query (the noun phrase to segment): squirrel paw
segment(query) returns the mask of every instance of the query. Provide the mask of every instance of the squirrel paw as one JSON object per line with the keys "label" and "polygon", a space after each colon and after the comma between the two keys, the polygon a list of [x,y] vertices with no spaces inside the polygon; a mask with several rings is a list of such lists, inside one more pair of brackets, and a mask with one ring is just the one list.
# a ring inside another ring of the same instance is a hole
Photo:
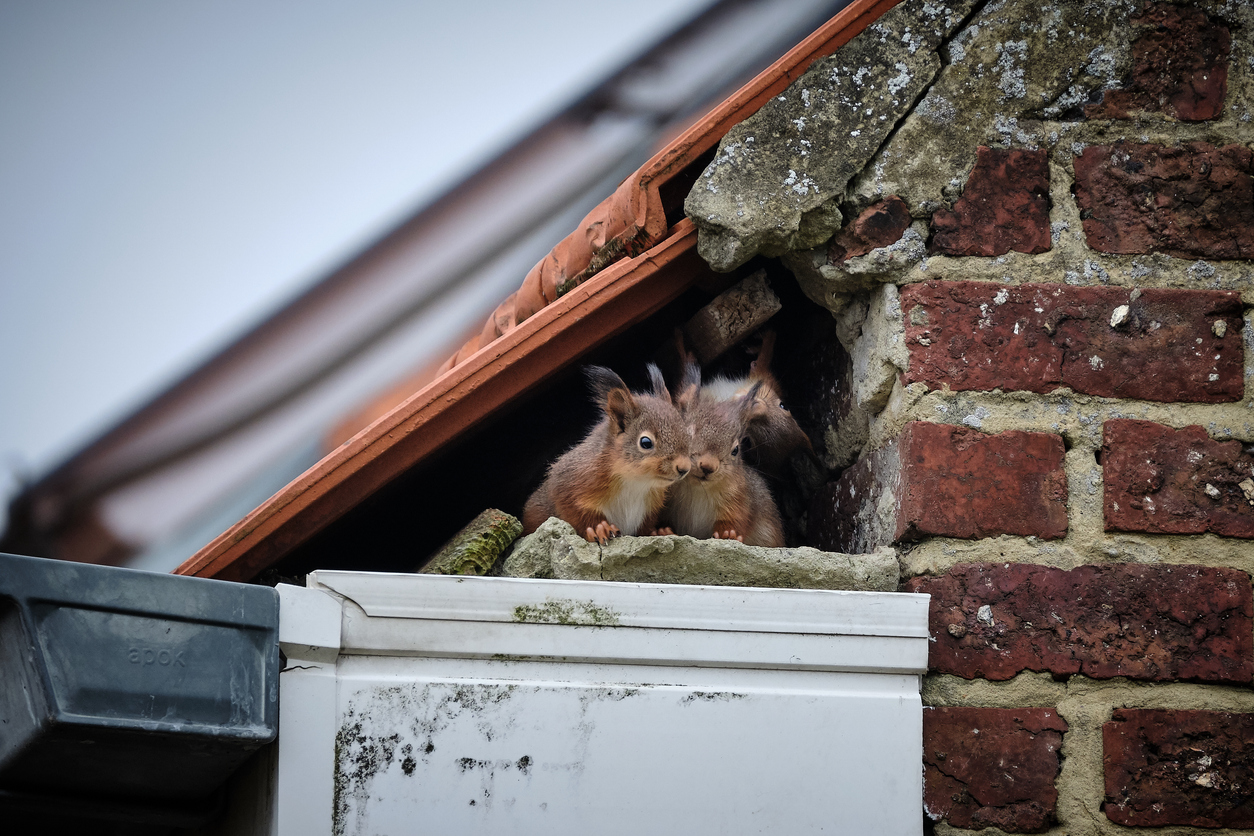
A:
{"label": "squirrel paw", "polygon": [[734,540],[741,542],[744,541],[743,535],[739,535],[734,529],[727,529],[721,532],[717,530],[713,532],[713,539]]}
{"label": "squirrel paw", "polygon": [[621,532],[617,527],[604,520],[597,524],[595,528],[588,527],[585,532],[586,539],[590,542],[596,542],[602,545],[606,545],[610,539],[620,536]]}
{"label": "squirrel paw", "polygon": [[674,531],[669,527],[662,527],[653,530],[650,536],[674,536]]}

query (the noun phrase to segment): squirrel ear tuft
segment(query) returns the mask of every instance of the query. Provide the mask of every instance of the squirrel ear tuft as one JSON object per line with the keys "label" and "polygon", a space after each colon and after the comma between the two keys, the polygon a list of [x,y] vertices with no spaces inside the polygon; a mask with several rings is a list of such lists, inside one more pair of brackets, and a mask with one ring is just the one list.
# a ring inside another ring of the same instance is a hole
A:
{"label": "squirrel ear tuft", "polygon": [[675,404],[682,412],[688,410],[696,401],[701,385],[701,370],[698,364],[694,360],[684,363],[683,376],[675,400]]}
{"label": "squirrel ear tuft", "polygon": [[697,359],[695,354],[687,350],[685,343],[685,336],[682,328],[676,327],[673,332],[674,346],[678,356],[681,365],[686,365],[689,363],[696,363]]}
{"label": "squirrel ear tuft", "polygon": [[759,398],[764,382],[759,380],[750,388],[740,400],[739,411],[740,420],[746,426],[753,422],[769,418],[768,405]]}
{"label": "squirrel ear tuft", "polygon": [[589,366],[584,369],[596,401],[605,411],[616,431],[620,432],[624,431],[629,420],[635,415],[637,408],[635,401],[626,385],[618,375],[608,368],[600,366]]}
{"label": "squirrel ear tuft", "polygon": [[750,364],[750,377],[756,379],[771,376],[771,367],[776,337],[775,331],[769,329],[762,332],[762,341],[756,357]]}
{"label": "squirrel ear tuft", "polygon": [[627,389],[626,385],[618,375],[606,366],[586,366],[584,370],[594,397],[597,402],[603,402],[611,390],[618,388]]}
{"label": "squirrel ear tuft", "polygon": [[649,363],[646,368],[651,382],[653,395],[668,401],[672,399],[666,385],[665,380],[658,366],[653,363]]}

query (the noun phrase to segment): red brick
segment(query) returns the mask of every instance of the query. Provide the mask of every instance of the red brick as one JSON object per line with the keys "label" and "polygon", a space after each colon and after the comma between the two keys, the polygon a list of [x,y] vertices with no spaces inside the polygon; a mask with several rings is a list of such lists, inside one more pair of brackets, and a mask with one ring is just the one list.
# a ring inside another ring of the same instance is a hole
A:
{"label": "red brick", "polygon": [[1116,709],[1103,729],[1106,817],[1115,823],[1132,826],[1185,825],[1199,827],[1254,828],[1254,714],[1180,710],[1132,709]]}
{"label": "red brick", "polygon": [[1089,247],[1102,252],[1128,254],[1158,252],[1182,258],[1254,259],[1254,156],[1248,147],[1236,144],[1219,147],[1199,141],[1173,146],[1120,143],[1113,145],[1097,145],[1086,148],[1074,161],[1076,180],[1074,190]]}
{"label": "red brick", "polygon": [[[965,427],[912,421],[892,444],[863,458],[820,492],[811,506],[810,541],[819,548],[850,553],[868,552],[883,544],[937,536],[975,539],[1003,534],[1031,535],[1046,539],[1062,538],[1067,532],[1067,487],[1063,468],[1064,446],[1059,435],[1013,431],[990,435]],[[885,493],[891,493],[891,520],[877,512]]]}
{"label": "red brick", "polygon": [[929,669],[970,679],[1006,680],[1025,670],[1101,678],[1124,677],[1151,681],[1188,680],[1249,684],[1254,676],[1254,607],[1249,576],[1239,570],[1175,565],[1118,564],[1082,566],[1068,571],[1034,564],[959,564],[943,575],[910,579],[902,591],[931,593]]}
{"label": "red brick", "polygon": [[1052,708],[988,708],[948,707],[924,709],[923,724],[924,748],[924,809],[935,822],[943,819],[955,827],[978,829],[993,826],[1008,832],[1040,832],[1053,823],[1058,794],[1054,783],[1059,773],[1062,736],[1068,727]]}
{"label": "red brick", "polygon": [[1053,434],[1013,431],[990,435],[965,427],[917,422],[908,425],[901,436],[903,469],[901,507],[896,539],[900,541],[935,535],[975,539],[1002,534],[1034,535],[1043,539],[1063,538],[1067,530],[1067,487],[1063,468],[1064,446],[1061,438]]}
{"label": "red brick", "polygon": [[1111,531],[1129,531],[1168,534],[1198,534],[1208,532],[1231,537],[1254,538],[1254,456],[1245,453],[1239,441],[1222,442],[1211,439],[1203,427],[1193,425],[1178,430],[1146,420],[1116,419],[1104,423],[1102,455],[1105,529]]}
{"label": "red brick", "polygon": [[1126,119],[1136,112],[1164,113],[1185,121],[1212,120],[1221,114],[1226,96],[1231,38],[1227,27],[1210,19],[1199,9],[1164,3],[1149,4],[1144,12],[1133,21],[1149,29],[1133,42],[1130,50],[1134,65],[1130,76],[1119,89],[1107,91],[1102,102],[1085,107],[1086,116]]}
{"label": "red brick", "polygon": [[[1083,394],[1162,401],[1223,402],[1240,400],[1244,394],[1241,298],[1231,291],[1081,287],[1047,284],[1003,285],[994,283],[933,281],[908,285],[901,293],[909,361],[902,383],[922,382],[934,389],[971,390],[1023,390],[1044,393],[1065,386]],[[1111,319],[1122,306],[1129,308],[1121,321]]]}
{"label": "red brick", "polygon": [[966,256],[998,256],[1008,252],[1037,253],[1048,251],[1051,245],[1049,222],[1049,169],[1045,150],[997,149],[979,146],[975,165],[964,188],[963,194],[950,210],[938,210],[932,217],[932,251],[939,254]]}
{"label": "red brick", "polygon": [[892,196],[870,205],[852,221],[835,235],[829,246],[828,258],[831,263],[842,264],[849,258],[868,254],[874,249],[885,247],[897,242],[911,224],[911,216],[907,204],[900,197]]}

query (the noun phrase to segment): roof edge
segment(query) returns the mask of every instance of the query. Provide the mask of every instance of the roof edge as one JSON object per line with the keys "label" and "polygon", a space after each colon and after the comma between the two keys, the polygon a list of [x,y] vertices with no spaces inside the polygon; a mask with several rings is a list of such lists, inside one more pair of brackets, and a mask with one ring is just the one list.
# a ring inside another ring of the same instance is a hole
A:
{"label": "roof edge", "polygon": [[501,339],[475,353],[350,439],[178,567],[174,573],[232,580],[249,580],[383,485],[443,445],[492,410],[509,403],[561,370],[572,355],[609,339],[667,304],[686,290],[705,265],[696,252],[696,228],[687,220],[680,222],[664,241],[637,257],[617,263],[596,278],[576,288]]}

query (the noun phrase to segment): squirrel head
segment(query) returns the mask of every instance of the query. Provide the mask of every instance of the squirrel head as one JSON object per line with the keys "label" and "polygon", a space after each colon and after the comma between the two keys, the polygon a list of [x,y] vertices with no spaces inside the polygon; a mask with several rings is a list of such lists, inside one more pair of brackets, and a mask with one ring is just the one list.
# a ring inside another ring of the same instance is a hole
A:
{"label": "squirrel head", "polygon": [[749,403],[749,411],[747,433],[754,448],[768,448],[778,457],[784,457],[799,449],[812,450],[809,438],[786,407],[773,377],[768,373],[757,380],[752,394],[746,393],[743,399]]}
{"label": "squirrel head", "polygon": [[700,397],[700,368],[694,363],[685,364],[683,381],[675,401],[693,430],[692,454],[693,466],[691,478],[714,485],[737,470],[741,464],[744,440],[757,404],[757,396],[762,386],[761,382],[755,383],[744,396],[725,401]]}
{"label": "squirrel head", "polygon": [[776,457],[782,458],[800,448],[812,450],[811,442],[782,401],[782,389],[771,370],[776,337],[772,330],[763,331],[761,346],[757,356],[750,364],[749,380],[760,383],[761,387],[753,398],[754,403],[749,422],[749,436],[754,448],[768,447]]}
{"label": "squirrel head", "polygon": [[657,366],[650,363],[648,370],[653,389],[649,392],[631,392],[619,376],[606,367],[588,366],[587,373],[594,396],[605,412],[607,441],[616,475],[629,480],[650,480],[669,483],[684,477],[692,467],[689,450],[692,435],[674,403]]}

